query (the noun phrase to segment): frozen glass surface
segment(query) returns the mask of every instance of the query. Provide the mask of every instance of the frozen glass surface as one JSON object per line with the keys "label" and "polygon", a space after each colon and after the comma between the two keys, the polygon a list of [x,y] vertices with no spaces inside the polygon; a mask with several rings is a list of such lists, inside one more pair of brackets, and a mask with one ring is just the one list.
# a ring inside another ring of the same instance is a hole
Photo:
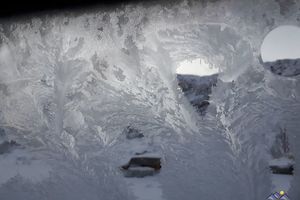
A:
{"label": "frozen glass surface", "polygon": [[[277,26],[287,24],[299,26],[299,1],[255,0],[231,0],[227,1],[183,1],[179,3],[143,5],[135,4],[113,9],[102,8],[68,13],[51,14],[0,21],[0,112],[1,140],[16,140],[20,145],[14,151],[0,155],[0,199],[15,200],[23,199],[30,200],[50,199],[55,200],[116,200],[137,199],[192,200],[196,199],[211,200],[262,200],[271,194],[271,182],[268,164],[275,136],[281,127],[285,127],[291,139],[291,149],[296,159],[295,172],[299,172],[300,148],[299,130],[300,108],[300,87],[299,76],[284,77],[276,75],[263,67],[260,61],[260,46],[265,36]],[[220,69],[218,84],[212,91],[209,108],[205,117],[200,117],[183,96],[177,85],[176,68],[181,61],[203,58],[209,65]],[[149,155],[162,157],[162,167],[158,175],[142,179],[129,179],[124,177],[119,168],[134,155],[147,151]],[[288,195],[295,200],[300,198],[300,173],[296,173]],[[145,137],[129,140],[123,133],[127,126],[131,126],[142,132]]]}

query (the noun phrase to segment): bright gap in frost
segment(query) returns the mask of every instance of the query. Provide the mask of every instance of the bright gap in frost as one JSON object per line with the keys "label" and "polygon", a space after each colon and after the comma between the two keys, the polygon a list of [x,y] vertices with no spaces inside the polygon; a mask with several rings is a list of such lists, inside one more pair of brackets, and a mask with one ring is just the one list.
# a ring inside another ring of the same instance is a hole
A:
{"label": "bright gap in frost", "polygon": [[178,75],[179,74],[186,74],[191,75],[206,76],[216,74],[220,71],[218,69],[211,66],[206,62],[202,59],[198,58],[197,59],[189,60],[185,60],[179,63],[179,66],[176,71]]}
{"label": "bright gap in frost", "polygon": [[265,38],[262,44],[261,48],[261,52],[262,60],[265,62],[269,62],[278,60],[283,59],[295,59],[300,58],[300,28],[295,26],[280,26],[270,32]]}

